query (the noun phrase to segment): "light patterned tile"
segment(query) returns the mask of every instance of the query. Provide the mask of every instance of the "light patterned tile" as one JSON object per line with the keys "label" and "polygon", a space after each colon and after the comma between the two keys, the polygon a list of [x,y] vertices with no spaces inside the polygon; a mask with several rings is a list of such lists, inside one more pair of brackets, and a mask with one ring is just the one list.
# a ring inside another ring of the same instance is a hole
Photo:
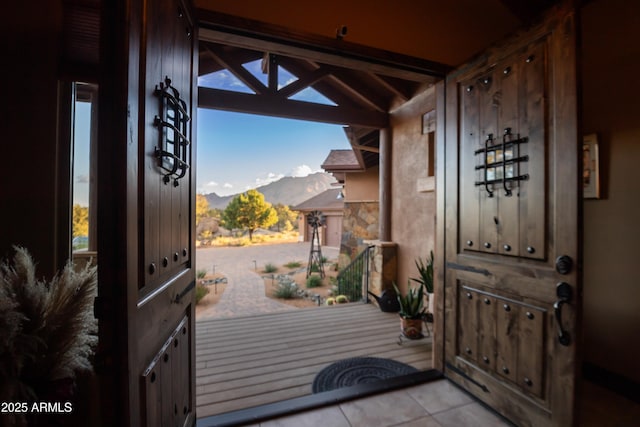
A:
{"label": "light patterned tile", "polygon": [[431,416],[426,416],[408,422],[404,422],[400,424],[395,425],[392,427],[443,427]]}
{"label": "light patterned tile", "polygon": [[471,397],[447,380],[440,380],[413,387],[407,389],[407,392],[426,409],[428,413],[435,414],[446,410],[473,402]]}
{"label": "light patterned tile", "polygon": [[428,415],[424,408],[419,405],[415,400],[403,390],[379,395],[341,404],[340,407],[346,416],[352,427],[370,427],[374,426],[379,427],[390,426],[414,420]]}
{"label": "light patterned tile", "polygon": [[333,406],[325,408],[309,411],[267,421],[261,423],[259,427],[316,427],[320,426],[343,427],[349,427],[351,426],[338,406]]}
{"label": "light patterned tile", "polygon": [[489,426],[494,427],[511,427],[511,425],[478,403],[472,403],[433,415],[434,418],[440,423],[442,427],[485,427]]}

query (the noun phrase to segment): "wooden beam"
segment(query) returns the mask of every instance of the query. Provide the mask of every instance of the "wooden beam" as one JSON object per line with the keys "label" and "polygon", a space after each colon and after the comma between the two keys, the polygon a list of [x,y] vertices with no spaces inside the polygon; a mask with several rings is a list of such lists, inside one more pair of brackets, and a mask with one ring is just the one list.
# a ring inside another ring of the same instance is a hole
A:
{"label": "wooden beam", "polygon": [[389,101],[380,95],[380,91],[372,91],[371,86],[364,81],[365,78],[369,78],[372,74],[368,73],[364,76],[359,72],[355,72],[341,68],[336,67],[332,67],[331,74],[334,80],[343,90],[358,100],[364,105],[368,106],[380,111],[388,111],[389,107]]}
{"label": "wooden beam", "polygon": [[413,83],[414,87],[409,87],[409,82],[391,77],[387,76],[383,76],[373,75],[372,77],[381,85],[404,101],[411,99],[415,94],[416,90],[415,85],[417,84]]}
{"label": "wooden beam", "polygon": [[296,75],[297,80],[279,90],[278,93],[279,97],[287,98],[313,85],[329,74],[328,68],[321,66],[315,70],[307,73],[301,76]]}
{"label": "wooden beam", "polygon": [[356,144],[352,144],[352,148],[359,150],[364,151],[375,153],[380,153],[380,149],[377,147],[372,147],[364,145]]}
{"label": "wooden beam", "polygon": [[447,65],[410,56],[327,37],[301,32],[292,31],[284,27],[225,14],[199,9],[199,35],[201,40],[214,42],[312,60],[317,62],[370,72],[420,82],[433,82],[443,78],[453,68]]}
{"label": "wooden beam", "polygon": [[379,112],[340,106],[332,106],[280,98],[274,95],[257,95],[200,87],[198,92],[199,108],[217,109],[262,115],[329,123],[342,124],[374,128],[381,128],[389,125],[389,114]]}
{"label": "wooden beam", "polygon": [[257,94],[264,94],[268,88],[254,76],[245,68],[243,67],[242,63],[237,62],[233,57],[226,55],[219,45],[210,44],[204,45],[204,49],[219,63],[222,65],[236,77]]}
{"label": "wooden beam", "polygon": [[[362,107],[363,105],[355,102],[353,98],[349,96],[331,80],[327,78],[323,78],[311,84],[310,87],[317,91],[338,105],[350,107]],[[291,73],[299,77],[306,75],[316,70],[319,66],[319,65],[310,61],[284,57],[280,57],[281,65]]]}

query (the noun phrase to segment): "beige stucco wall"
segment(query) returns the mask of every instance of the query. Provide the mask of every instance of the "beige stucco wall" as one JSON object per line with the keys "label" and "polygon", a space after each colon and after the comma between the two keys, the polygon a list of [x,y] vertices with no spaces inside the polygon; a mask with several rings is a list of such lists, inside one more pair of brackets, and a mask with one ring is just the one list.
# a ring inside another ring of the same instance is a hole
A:
{"label": "beige stucco wall", "polygon": [[597,200],[589,199],[584,201],[584,360],[640,382],[640,370],[637,363],[640,358],[640,347],[636,344],[640,334],[640,271],[638,267],[640,234],[640,177],[638,166],[640,162],[640,105],[636,80],[640,74],[640,46],[630,40],[640,40],[640,3],[623,0],[599,0],[591,3],[583,9],[583,126],[585,134],[594,133],[599,134],[603,198]]}
{"label": "beige stucco wall", "polygon": [[409,278],[418,276],[414,261],[418,258],[425,258],[434,245],[436,203],[434,191],[424,191],[424,182],[427,177],[428,153],[428,135],[422,133],[422,115],[435,108],[435,91],[431,88],[392,112],[391,123],[391,149],[392,153],[391,194],[392,201],[391,216],[391,240],[397,244],[398,285],[405,286]]}
{"label": "beige stucco wall", "polygon": [[362,172],[347,173],[345,177],[345,184],[344,188],[345,196],[345,202],[360,202],[364,201],[369,202],[374,201],[378,201],[379,197],[378,167],[375,167]]}

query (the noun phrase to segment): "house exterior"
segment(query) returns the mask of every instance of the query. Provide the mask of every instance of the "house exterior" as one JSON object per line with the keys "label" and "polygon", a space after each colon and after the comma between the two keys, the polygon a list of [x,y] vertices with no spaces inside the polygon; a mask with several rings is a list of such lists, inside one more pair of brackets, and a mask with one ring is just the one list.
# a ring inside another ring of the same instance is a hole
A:
{"label": "house exterior", "polygon": [[344,211],[341,234],[340,255],[339,264],[343,267],[349,264],[349,262],[373,241],[378,240],[379,234],[379,183],[377,157],[374,164],[368,170],[365,164],[357,156],[355,150],[332,150],[321,166],[325,171],[331,173],[342,186],[343,207]]}
{"label": "house exterior", "polygon": [[308,221],[309,214],[313,212],[321,212],[325,219],[324,225],[318,229],[319,232],[320,244],[325,246],[336,247],[340,246],[341,233],[343,221],[343,215],[344,203],[342,199],[338,197],[340,190],[336,188],[327,190],[291,208],[300,213],[298,219],[299,223],[298,228],[300,236],[304,242],[310,242],[313,236],[312,235],[313,230]]}
{"label": "house exterior", "polygon": [[[145,9],[140,1],[120,2],[101,10],[99,1],[69,2],[60,0],[13,4],[4,16],[5,62],[12,66],[3,68],[6,124],[0,203],[4,207],[0,241],[0,255],[10,256],[13,244],[29,248],[38,264],[37,276],[50,277],[70,259],[70,106],[72,81],[100,84],[98,211],[101,344],[98,393],[87,394],[87,404],[98,410],[97,425],[138,425],[158,414],[141,400],[154,388],[146,370],[174,333],[193,334],[189,284],[195,274],[188,259],[196,248],[189,232],[195,195],[188,180],[173,188],[170,197],[180,201],[180,215],[159,210],[147,229],[148,213],[163,196],[170,188],[145,173],[157,164],[152,155],[138,157],[146,133],[151,134],[155,111],[143,110],[153,97],[154,86],[166,83],[164,71],[151,73],[154,61],[141,61],[140,50],[149,49],[150,58],[181,51],[187,72],[172,69],[190,111],[211,100],[197,91],[198,45],[192,39],[201,24],[208,23],[207,37],[235,28],[245,19],[264,22],[268,31],[287,29],[290,40],[322,41],[354,68],[357,46],[391,52],[404,73],[414,72],[409,57],[434,62],[433,80],[408,93],[383,78],[397,96],[389,106],[373,108],[379,113],[352,118],[379,129],[379,241],[393,243],[397,249],[397,281],[404,284],[414,273],[413,261],[433,248],[437,258],[437,308],[434,365],[471,390],[479,378],[494,382],[507,381],[500,373],[482,368],[482,360],[446,352],[466,350],[449,325],[469,321],[472,342],[480,334],[479,325],[452,313],[470,313],[504,297],[501,290],[477,305],[458,310],[465,301],[446,299],[444,289],[455,282],[474,299],[490,285],[510,287],[510,283],[489,270],[485,252],[463,257],[465,262],[481,259],[481,264],[464,264],[454,257],[452,243],[471,246],[486,243],[449,234],[468,230],[449,221],[462,217],[447,204],[460,193],[450,186],[459,163],[447,163],[452,135],[458,132],[456,111],[468,111],[454,88],[480,89],[469,68],[485,61],[484,73],[506,59],[505,36],[532,27],[534,14],[518,1],[484,2],[462,0],[449,7],[448,2],[400,3],[389,9],[382,3],[362,5],[326,0],[311,12],[303,2],[279,1],[279,5],[197,0],[198,14],[180,1],[167,7],[180,12],[180,49],[163,51],[161,45],[143,44],[142,14],[158,17],[157,4]],[[571,384],[566,395],[574,392],[572,377],[581,371],[602,372],[619,380],[620,390],[637,388],[640,379],[638,346],[633,345],[640,331],[640,290],[638,286],[637,243],[640,238],[637,167],[640,157],[639,109],[633,84],[640,70],[638,46],[628,41],[640,39],[640,4],[621,0],[594,0],[586,2],[560,2],[562,7],[577,8],[565,25],[567,39],[577,35],[575,50],[553,50],[562,44],[554,38],[548,45],[550,58],[581,58],[557,70],[567,73],[566,86],[575,85],[576,94],[556,93],[551,99],[554,129],[566,126],[576,131],[566,138],[579,145],[579,136],[597,133],[600,152],[600,193],[597,199],[581,199],[578,185],[564,193],[577,203],[564,205],[561,197],[548,214],[534,214],[544,224],[536,236],[545,236],[549,222],[569,218],[578,234],[570,239],[577,242],[567,276],[554,257],[535,259],[537,246],[532,248],[524,263],[575,287],[572,300],[558,300],[572,328],[568,354],[555,338],[553,304],[541,306],[542,330],[548,338],[538,355],[547,360],[565,359],[563,375],[549,377],[544,387],[515,402],[531,401],[564,420],[572,420],[574,400],[566,407],[547,400],[557,385]],[[577,179],[578,147],[574,150],[548,150],[543,157],[554,167],[566,163],[568,169],[554,168],[553,185]],[[101,52],[74,43],[74,31],[85,27],[96,37],[101,26]],[[146,235],[181,227],[174,241],[143,241]],[[184,372],[194,365],[193,347],[180,347]],[[334,41],[335,28],[346,20],[350,30],[345,41]],[[174,394],[186,394],[196,386],[187,375]],[[184,423],[191,425],[196,418],[186,401]],[[490,400],[488,404],[512,418],[506,406]],[[507,265],[511,255],[496,252],[494,258]],[[213,25],[222,15],[241,18]],[[560,425],[559,420],[542,417],[540,423]],[[503,219],[489,214],[490,219],[499,229]],[[158,294],[171,303],[165,306],[153,300]],[[561,245],[569,240],[556,235],[552,243]],[[430,126],[431,112],[437,117],[435,131]],[[545,298],[556,299],[554,289],[545,292]],[[485,159],[484,171],[496,163]],[[575,100],[574,113],[566,103]],[[174,225],[174,216],[186,222]],[[581,31],[572,33],[574,23]]]}

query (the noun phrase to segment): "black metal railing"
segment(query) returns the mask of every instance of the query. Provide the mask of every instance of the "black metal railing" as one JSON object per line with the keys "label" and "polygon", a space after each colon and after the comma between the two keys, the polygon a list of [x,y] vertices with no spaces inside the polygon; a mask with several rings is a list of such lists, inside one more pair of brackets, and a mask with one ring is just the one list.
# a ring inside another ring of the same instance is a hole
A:
{"label": "black metal railing", "polygon": [[374,246],[369,246],[354,258],[349,265],[339,272],[336,278],[337,282],[339,295],[344,295],[348,298],[349,302],[367,301],[367,294],[369,285],[370,257],[370,253]]}

